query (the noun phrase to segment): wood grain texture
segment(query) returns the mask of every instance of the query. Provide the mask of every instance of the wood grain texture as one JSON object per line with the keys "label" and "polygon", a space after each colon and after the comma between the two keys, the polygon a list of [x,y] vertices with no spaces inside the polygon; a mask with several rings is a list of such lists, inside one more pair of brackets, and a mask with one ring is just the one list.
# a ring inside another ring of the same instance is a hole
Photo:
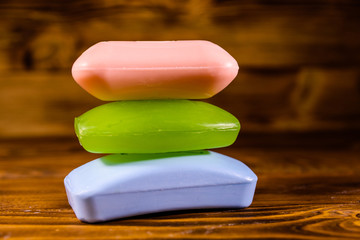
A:
{"label": "wood grain texture", "polygon": [[[240,69],[238,76],[226,89],[207,101],[228,111],[237,117],[242,125],[241,133],[257,133],[270,134],[277,133],[282,134],[287,132],[294,133],[324,132],[328,131],[336,133],[340,131],[351,132],[360,132],[360,71],[355,68],[305,68],[301,70],[294,69],[285,71]],[[38,72],[32,72],[0,73],[0,138],[10,138],[63,136],[64,137],[74,136],[73,123],[74,118],[94,107],[106,103],[93,97],[78,86],[72,78],[70,70],[51,73],[42,71]]]}
{"label": "wood grain texture", "polygon": [[140,0],[133,1],[117,0],[91,0],[69,1],[21,0],[7,1],[0,1],[0,138],[28,137],[73,136],[73,118],[93,107],[102,104],[82,90],[73,82],[70,72],[71,65],[83,51],[98,41],[111,40],[150,40],[205,39],[217,43],[232,54],[240,65],[239,76],[224,91],[208,101],[234,114],[242,124],[242,132],[272,134],[322,132],[358,132],[360,128],[360,14],[360,3],[356,0],[335,0],[331,1],[317,0],[288,1],[280,0],[265,1],[247,0],[243,1],[227,0],[188,0],[178,1],[160,0],[156,1]]}
{"label": "wood grain texture", "polygon": [[314,150],[304,149],[269,149],[249,148],[239,149],[233,148],[219,149],[220,152],[236,158],[247,164],[258,175],[259,180],[254,201],[250,208],[242,209],[224,209],[181,211],[147,215],[97,224],[86,224],[78,221],[67,202],[62,179],[73,169],[97,157],[95,154],[86,153],[75,140],[61,139],[51,141],[38,139],[39,140],[7,141],[0,141],[0,236],[4,239],[176,239],[338,239],[360,239],[360,212],[359,208],[360,180],[359,150],[353,149]]}
{"label": "wood grain texture", "polygon": [[[1,0],[0,5],[0,238],[5,239],[360,239],[360,163],[360,3],[356,0],[307,0],[295,1],[276,0],[268,1],[246,0],[184,0],[180,1],[114,0],[47,1],[43,0]],[[217,150],[243,161],[258,175],[259,180],[254,201],[251,207],[244,209],[221,209],[184,211],[154,214],[97,224],[85,224],[77,220],[67,201],[62,179],[73,169],[97,157],[84,151],[74,138],[73,119],[84,112],[103,103],[86,93],[72,80],[70,69],[73,62],[83,51],[96,42],[106,40],[172,40],[177,39],[205,39],[215,42],[231,53],[240,64],[239,76],[227,89],[208,101],[233,113],[242,122],[242,130],[234,148]]]}
{"label": "wood grain texture", "polygon": [[165,40],[188,39],[205,39],[216,42],[233,54],[242,67],[287,67],[315,65],[342,65],[360,66],[360,31],[358,27],[360,20],[360,4],[357,0],[333,1],[314,0],[310,1],[256,1],[252,0],[240,1],[193,0],[177,1],[162,0],[156,1],[139,0],[133,1],[94,0],[68,1],[48,1],[42,0],[32,1],[16,0],[16,1],[0,1],[0,33],[3,37],[0,43],[0,49],[4,50],[0,55],[1,69],[24,69],[51,70],[69,68],[76,57],[88,47],[101,40]]}

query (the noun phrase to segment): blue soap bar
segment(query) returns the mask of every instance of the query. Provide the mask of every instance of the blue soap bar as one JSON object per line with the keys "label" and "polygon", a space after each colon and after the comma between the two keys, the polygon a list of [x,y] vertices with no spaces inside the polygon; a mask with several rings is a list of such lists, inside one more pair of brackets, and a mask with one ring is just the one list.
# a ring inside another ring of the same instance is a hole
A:
{"label": "blue soap bar", "polygon": [[195,151],[172,153],[146,154],[115,154],[96,159],[73,170],[64,180],[66,190],[69,202],[78,218],[86,222],[97,222],[150,213],[175,210],[209,208],[239,208],[248,207],[252,201],[257,180],[257,176],[245,165],[237,160],[215,152],[199,150]]}

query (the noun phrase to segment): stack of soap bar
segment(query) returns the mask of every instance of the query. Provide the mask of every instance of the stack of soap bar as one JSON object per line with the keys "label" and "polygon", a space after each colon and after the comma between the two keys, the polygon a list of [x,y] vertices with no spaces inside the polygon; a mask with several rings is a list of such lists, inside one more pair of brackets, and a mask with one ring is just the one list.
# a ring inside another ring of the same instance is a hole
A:
{"label": "stack of soap bar", "polygon": [[72,73],[76,82],[88,92],[99,99],[113,101],[90,110],[75,119],[75,131],[81,145],[89,152],[107,154],[111,154],[88,163],[72,171],[65,179],[65,186],[69,202],[78,218],[86,222],[96,222],[149,213],[183,209],[245,207],[251,205],[257,180],[256,175],[245,165],[239,161],[215,152],[202,150],[230,146],[236,139],[240,129],[239,121],[228,112],[208,103],[185,99],[202,99],[210,97],[221,91],[237,76],[238,64],[225,50],[214,44],[207,41],[166,41],[164,42],[101,42],[91,47],[80,56],[73,65]]}

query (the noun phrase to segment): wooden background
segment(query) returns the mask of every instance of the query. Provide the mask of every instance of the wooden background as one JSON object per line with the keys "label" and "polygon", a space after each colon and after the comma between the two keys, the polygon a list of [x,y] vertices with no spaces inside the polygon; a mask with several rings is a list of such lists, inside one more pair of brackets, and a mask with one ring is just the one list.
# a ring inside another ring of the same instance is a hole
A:
{"label": "wooden background", "polygon": [[[56,1],[35,0],[0,0],[0,239],[271,239],[360,239],[360,58],[360,2],[356,0],[103,0]],[[73,62],[85,49],[102,40],[179,40],[183,39],[204,39],[217,43],[233,55],[240,65],[238,77],[222,92],[208,101],[229,111],[239,118],[242,128],[239,138],[233,146],[218,151],[243,161],[258,175],[259,180],[253,204],[248,209],[231,209],[199,210],[156,214],[98,224],[85,224],[78,221],[67,202],[62,179],[73,169],[97,157],[83,150],[74,136],[73,118],[103,103],[86,93],[73,81],[70,71]]]}
{"label": "wooden background", "polygon": [[204,39],[212,41],[223,47],[237,59],[240,69],[238,76],[230,86],[209,101],[231,112],[241,120],[243,134],[303,133],[346,132],[347,136],[357,134],[360,129],[360,4],[357,0],[309,0],[295,1],[275,0],[271,1],[249,0],[242,1],[230,0],[186,0],[180,1],[162,0],[158,1],[140,0],[129,1],[121,0],[92,0],[72,1],[18,0],[12,1],[0,0],[0,136],[4,138],[33,137],[73,136],[73,118],[102,103],[82,90],[72,79],[70,71],[73,61],[88,47],[101,40],[155,40]]}

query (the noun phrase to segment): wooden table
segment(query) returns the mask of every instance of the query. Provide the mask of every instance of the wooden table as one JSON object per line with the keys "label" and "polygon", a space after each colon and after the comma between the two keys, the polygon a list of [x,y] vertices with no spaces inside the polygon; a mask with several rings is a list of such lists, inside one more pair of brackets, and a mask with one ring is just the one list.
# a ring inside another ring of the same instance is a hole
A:
{"label": "wooden table", "polygon": [[0,238],[5,239],[170,239],[243,239],[360,239],[360,151],[343,149],[255,148],[225,148],[218,151],[243,161],[258,175],[259,179],[253,204],[248,209],[226,209],[182,211],[147,215],[97,224],[88,224],[78,221],[68,203],[63,184],[63,178],[73,169],[97,157],[96,155],[85,152],[74,139],[64,138],[62,139],[29,139],[0,141]]}

